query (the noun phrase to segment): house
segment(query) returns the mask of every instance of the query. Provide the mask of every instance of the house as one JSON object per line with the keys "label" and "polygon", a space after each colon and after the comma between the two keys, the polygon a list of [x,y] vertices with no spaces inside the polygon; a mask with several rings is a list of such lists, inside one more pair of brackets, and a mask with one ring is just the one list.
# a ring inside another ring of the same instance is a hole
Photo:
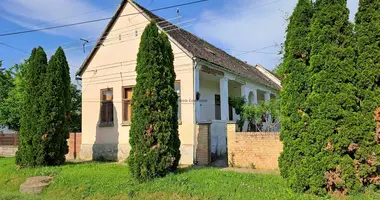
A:
{"label": "house", "polygon": [[[213,153],[225,154],[227,150],[226,143],[226,122],[239,119],[228,104],[228,97],[239,96],[246,96],[250,102],[255,104],[259,101],[263,100],[267,101],[275,96],[281,88],[278,80],[263,68],[259,70],[232,56],[174,24],[161,18],[134,2],[127,0],[123,0],[115,15],[110,22],[95,46],[83,63],[76,76],[82,77],[82,141],[80,158],[86,160],[96,159],[117,160],[125,159],[130,151],[129,135],[131,116],[131,99],[136,77],[135,66],[141,35],[146,25],[152,20],[156,21],[160,30],[166,32],[170,40],[175,56],[175,70],[177,77],[175,88],[180,98],[179,111],[179,134],[181,142],[181,164],[192,164],[197,161],[197,127],[202,124],[208,124],[212,149]],[[129,15],[132,13],[141,13],[137,15]]]}

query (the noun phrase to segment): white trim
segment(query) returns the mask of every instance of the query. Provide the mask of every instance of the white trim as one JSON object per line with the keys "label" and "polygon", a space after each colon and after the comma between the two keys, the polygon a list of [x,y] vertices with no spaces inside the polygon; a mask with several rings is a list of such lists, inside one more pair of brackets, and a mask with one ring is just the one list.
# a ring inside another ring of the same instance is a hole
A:
{"label": "white trim", "polygon": [[254,67],[257,69],[265,75],[275,83],[279,86],[282,87],[281,84],[281,80],[279,79],[271,73],[265,68],[262,66],[258,64]]}

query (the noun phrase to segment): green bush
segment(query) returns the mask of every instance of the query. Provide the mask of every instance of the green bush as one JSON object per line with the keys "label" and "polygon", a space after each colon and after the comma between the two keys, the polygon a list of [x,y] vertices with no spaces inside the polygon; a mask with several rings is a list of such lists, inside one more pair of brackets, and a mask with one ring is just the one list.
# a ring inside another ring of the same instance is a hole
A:
{"label": "green bush", "polygon": [[166,175],[170,171],[176,170],[180,157],[180,142],[178,132],[178,108],[177,95],[174,89],[176,77],[174,70],[174,57],[170,43],[167,37],[164,33],[159,34],[158,29],[155,23],[151,23],[146,28],[142,36],[137,61],[137,83],[133,93],[132,121],[130,133],[130,140],[131,150],[127,161],[130,167],[131,173],[136,179],[142,181]]}

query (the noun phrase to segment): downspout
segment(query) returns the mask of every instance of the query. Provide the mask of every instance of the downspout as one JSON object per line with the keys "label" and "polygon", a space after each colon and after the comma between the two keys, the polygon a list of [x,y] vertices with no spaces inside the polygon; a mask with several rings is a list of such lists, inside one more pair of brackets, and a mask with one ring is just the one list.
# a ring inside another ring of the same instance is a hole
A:
{"label": "downspout", "polygon": [[195,71],[197,67],[197,61],[195,57],[192,58],[193,62],[193,92],[194,112],[194,130],[193,135],[194,139],[193,144],[193,164],[196,165],[197,163],[196,149],[197,143],[196,129],[197,127],[197,117],[196,94],[196,75]]}

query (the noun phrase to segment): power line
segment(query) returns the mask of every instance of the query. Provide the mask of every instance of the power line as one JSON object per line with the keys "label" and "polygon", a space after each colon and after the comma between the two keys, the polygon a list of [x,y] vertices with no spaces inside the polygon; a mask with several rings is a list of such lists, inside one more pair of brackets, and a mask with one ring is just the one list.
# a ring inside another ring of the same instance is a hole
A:
{"label": "power line", "polygon": [[[18,51],[28,55],[30,54],[26,51],[11,45],[5,44],[7,43],[0,42],[0,45],[7,46],[5,47],[11,48]],[[70,66],[75,68],[80,69],[80,67],[74,65],[68,64]]]}
{"label": "power line", "polygon": [[258,52],[262,50],[274,47],[276,47],[279,45],[277,44],[268,46],[258,49],[257,49],[250,51],[246,51],[246,52],[235,55],[235,56],[239,56],[247,54],[252,53]]}
{"label": "power line", "polygon": [[0,42],[0,45],[2,45],[13,49],[26,54],[30,54],[29,53],[19,48],[6,44],[7,43]]}
{"label": "power line", "polygon": [[[42,31],[47,30],[62,28],[67,27],[80,25],[97,22],[108,20],[109,20],[115,17],[113,16],[114,17],[109,17],[92,20],[79,22],[75,23],[68,24],[56,26],[49,27],[37,29],[22,31],[18,32],[14,32],[10,33],[0,34],[0,37],[8,36],[13,35],[17,35],[29,33]],[[190,5],[208,1],[210,0],[197,0],[199,1],[195,1],[187,3],[180,4],[164,7],[159,8],[150,10],[152,12],[163,10],[180,7]],[[120,17],[124,17],[128,16],[137,15],[141,13],[139,12],[137,13],[132,13],[119,16]]]}
{"label": "power line", "polygon": [[[86,15],[97,12],[110,9],[114,7],[108,7],[106,8],[100,9],[92,11],[91,11],[84,13],[72,16],[70,16],[58,19],[53,20],[40,23],[28,26],[31,28],[33,27],[42,25],[47,24],[54,22],[61,21],[67,19],[74,18],[79,16]],[[2,33],[8,33],[12,31],[21,30],[28,28],[26,27],[20,27],[22,28],[17,28],[5,31],[0,32]]]}

